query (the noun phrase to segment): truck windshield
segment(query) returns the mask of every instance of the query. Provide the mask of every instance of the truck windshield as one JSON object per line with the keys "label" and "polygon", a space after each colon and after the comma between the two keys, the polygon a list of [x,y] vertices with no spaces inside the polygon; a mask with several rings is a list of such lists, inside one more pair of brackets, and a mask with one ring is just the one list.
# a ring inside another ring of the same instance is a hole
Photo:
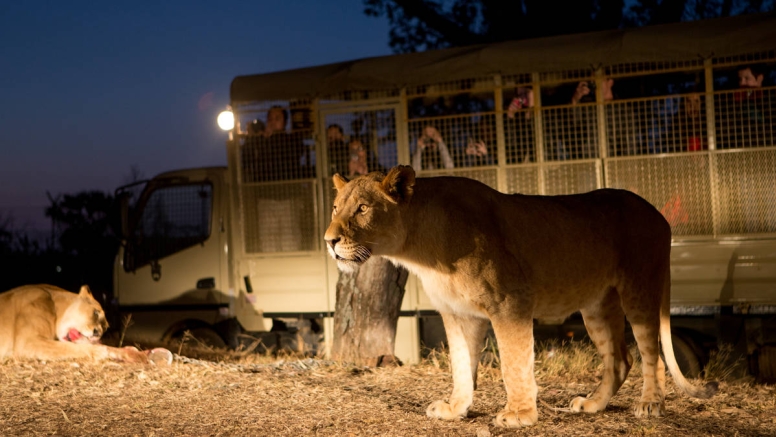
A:
{"label": "truck windshield", "polygon": [[133,229],[125,256],[124,266],[126,271],[131,271],[149,263],[203,242],[211,235],[212,184],[207,184],[165,186],[154,189],[143,202],[142,198],[136,213],[137,220]]}

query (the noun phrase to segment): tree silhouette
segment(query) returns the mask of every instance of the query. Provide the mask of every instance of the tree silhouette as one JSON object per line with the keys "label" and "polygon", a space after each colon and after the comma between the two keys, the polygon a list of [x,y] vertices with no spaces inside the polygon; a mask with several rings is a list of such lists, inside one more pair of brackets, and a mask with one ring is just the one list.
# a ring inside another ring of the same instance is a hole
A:
{"label": "tree silhouette", "polygon": [[13,216],[9,213],[4,213],[0,210],[0,254],[7,254],[12,251],[13,243],[13,237],[14,235],[12,230],[13,222]]}
{"label": "tree silhouette", "polygon": [[774,0],[633,0],[568,0],[564,1],[526,0],[505,2],[494,0],[363,0],[365,15],[377,17],[385,16],[390,23],[389,46],[397,53],[415,52],[424,50],[539,37],[676,22],[769,11],[774,10]]}
{"label": "tree silhouette", "polygon": [[66,276],[70,289],[87,283],[97,295],[110,296],[112,287],[112,266],[118,248],[120,231],[119,207],[113,196],[99,191],[84,191],[74,194],[66,194],[55,197],[49,196],[51,204],[45,211],[45,215],[51,218],[54,226],[58,251],[64,259],[69,261],[69,267]]}
{"label": "tree silhouette", "polygon": [[[14,226],[13,214],[0,211],[0,263],[3,267],[3,273],[0,277],[0,292],[25,284],[48,283],[76,291],[82,284],[88,284],[98,299],[105,305],[112,295],[112,270],[120,239],[121,228],[120,205],[114,197],[100,191],[85,191],[73,194],[59,194],[55,196],[47,192],[49,203],[44,214],[52,220],[51,238],[44,242],[33,238]],[[131,183],[145,178],[138,166],[132,165],[127,178]]]}
{"label": "tree silhouette", "polygon": [[56,256],[47,244],[43,244],[35,238],[31,238],[25,231],[16,227],[12,213],[0,211],[0,265],[2,265],[2,275],[0,275],[0,292],[22,285],[33,283],[57,283],[58,276],[56,266],[60,263]]}
{"label": "tree silhouette", "polygon": [[118,242],[118,235],[116,230],[120,228],[117,206],[112,196],[99,191],[85,191],[72,195],[66,194],[55,199],[50,196],[51,204],[45,211],[46,216],[51,218],[56,224],[60,231],[58,241],[63,252],[73,255],[90,256],[95,253],[104,251],[106,245],[114,248]]}

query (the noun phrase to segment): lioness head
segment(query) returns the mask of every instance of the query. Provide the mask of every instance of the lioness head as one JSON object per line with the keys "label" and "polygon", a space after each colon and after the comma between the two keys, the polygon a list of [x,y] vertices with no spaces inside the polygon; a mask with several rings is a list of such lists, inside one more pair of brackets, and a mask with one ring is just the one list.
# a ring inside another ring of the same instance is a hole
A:
{"label": "lioness head", "polygon": [[56,328],[57,338],[62,341],[68,341],[78,343],[96,343],[107,329],[108,325],[104,312],[99,303],[93,297],[87,285],[82,286],[78,295],[73,298],[61,317],[57,319]]}
{"label": "lioness head", "polygon": [[341,270],[349,271],[368,260],[373,255],[389,255],[399,250],[405,241],[406,231],[400,212],[411,202],[415,180],[415,172],[410,166],[398,166],[390,170],[386,176],[377,171],[350,181],[337,174],[332,178],[337,192],[333,207],[331,223],[324,236],[330,255],[337,260],[338,266]]}

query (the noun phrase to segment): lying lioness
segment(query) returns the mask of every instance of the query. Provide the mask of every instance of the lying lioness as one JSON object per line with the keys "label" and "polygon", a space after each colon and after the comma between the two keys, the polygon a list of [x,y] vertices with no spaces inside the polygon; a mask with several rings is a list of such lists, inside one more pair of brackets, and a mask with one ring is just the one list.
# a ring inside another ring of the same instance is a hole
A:
{"label": "lying lioness", "polygon": [[104,312],[100,305],[93,297],[88,287],[84,285],[77,294],[51,285],[30,285],[16,288],[0,294],[0,358],[29,358],[45,360],[72,359],[83,359],[100,360],[111,359],[120,361],[144,363],[148,362],[148,355],[132,347],[118,348],[98,344],[100,338],[108,327]]}
{"label": "lying lioness", "polygon": [[448,339],[454,386],[448,401],[435,401],[426,409],[429,416],[449,420],[466,416],[473,399],[479,356],[490,320],[497,340],[508,402],[504,410],[496,416],[496,425],[508,427],[531,425],[537,421],[537,385],[533,374],[534,360],[533,318],[562,318],[580,309],[588,332],[604,361],[603,382],[591,395],[571,400],[571,411],[592,413],[603,410],[626,378],[633,362],[624,338],[625,316],[630,322],[642,358],[643,386],[641,399],[635,404],[635,416],[661,416],[664,412],[664,364],[660,357],[658,339],[662,340],[665,362],[679,389],[692,397],[707,398],[717,391],[714,382],[700,388],[689,383],[680,372],[672,348],[670,322],[670,272],[671,228],[661,214],[645,200],[628,191],[608,189],[578,195],[548,196],[506,195],[472,179],[457,177],[416,178],[413,168],[399,165],[386,175],[374,172],[349,181],[335,174],[333,181],[337,191],[330,224],[324,236],[330,253],[344,270],[361,264],[376,254],[404,266],[419,277],[427,295],[442,316]]}

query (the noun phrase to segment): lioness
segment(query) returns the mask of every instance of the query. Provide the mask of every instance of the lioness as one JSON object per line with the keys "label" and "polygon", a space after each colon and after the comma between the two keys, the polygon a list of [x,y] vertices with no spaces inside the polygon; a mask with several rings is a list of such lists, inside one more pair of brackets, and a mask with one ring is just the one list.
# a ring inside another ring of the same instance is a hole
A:
{"label": "lioness", "polygon": [[144,363],[148,362],[147,354],[131,347],[117,348],[98,344],[99,339],[108,327],[104,312],[100,305],[93,297],[87,285],[80,288],[80,292],[76,294],[51,285],[30,285],[16,288],[0,294],[0,358],[29,358],[45,360],[70,359],[113,360]]}
{"label": "lioness", "polygon": [[508,401],[505,409],[495,417],[497,426],[516,427],[534,424],[538,418],[536,403],[537,387],[533,373],[534,359],[533,318],[566,316],[580,309],[590,337],[604,360],[603,382],[590,396],[572,399],[570,409],[575,412],[601,412],[625,380],[633,362],[624,339],[625,316],[629,319],[642,358],[643,392],[635,407],[636,417],[664,415],[665,367],[659,355],[658,340],[662,339],[665,361],[678,387],[691,397],[708,398],[717,391],[715,382],[699,388],[690,384],[680,372],[672,349],[670,323],[670,271],[671,229],[660,213],[644,199],[628,191],[605,189],[577,195],[551,196],[505,195],[475,180],[457,177],[416,178],[410,166],[397,166],[386,175],[374,172],[348,181],[338,174],[332,178],[337,191],[330,224],[324,236],[329,252],[343,271],[364,263],[371,255],[380,255],[410,270],[421,279],[425,292],[441,314],[447,334],[453,375],[453,389],[448,402],[440,400],[429,404],[427,416],[450,420],[465,416],[470,408],[484,336],[490,319],[498,343]]}

